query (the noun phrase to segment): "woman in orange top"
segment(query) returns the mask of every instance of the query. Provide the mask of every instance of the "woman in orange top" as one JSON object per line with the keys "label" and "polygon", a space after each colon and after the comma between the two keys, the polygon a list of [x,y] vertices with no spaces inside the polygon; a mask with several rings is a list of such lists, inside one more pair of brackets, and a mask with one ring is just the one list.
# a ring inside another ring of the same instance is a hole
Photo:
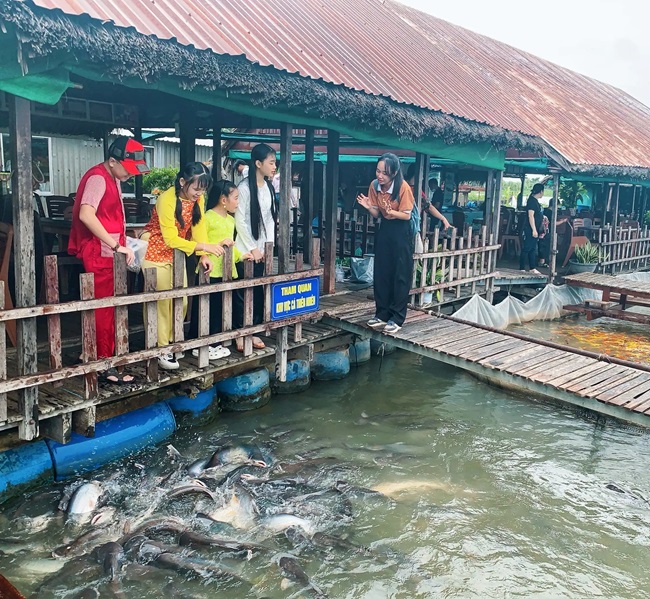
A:
{"label": "woman in orange top", "polygon": [[[209,191],[212,181],[209,171],[202,163],[194,162],[186,165],[177,175],[174,187],[167,190],[158,197],[151,219],[146,229],[149,234],[147,250],[142,265],[143,269],[154,267],[157,271],[157,290],[166,290],[172,288],[173,275],[172,270],[174,249],[179,249],[189,256],[194,253],[200,255],[199,264],[207,271],[212,271],[213,264],[208,254],[223,255],[224,251],[222,245],[208,243],[204,214],[204,194]],[[165,346],[173,343],[173,300],[159,300],[157,304],[158,324],[158,347]],[[177,358],[183,356],[168,353],[158,358],[159,366],[167,370],[179,369]],[[183,304],[185,316],[188,301],[184,297]],[[187,286],[187,276],[185,272],[183,285]]]}
{"label": "woman in orange top", "polygon": [[380,218],[379,228],[375,236],[374,287],[374,294],[376,306],[375,317],[368,321],[368,325],[375,329],[382,329],[385,333],[394,334],[399,331],[405,320],[412,275],[414,244],[414,236],[411,232],[410,218],[414,205],[414,198],[410,187],[404,179],[399,158],[391,153],[386,153],[379,158],[376,169],[376,179],[370,184],[368,196],[360,194],[357,199],[358,203],[369,211],[372,217]]}

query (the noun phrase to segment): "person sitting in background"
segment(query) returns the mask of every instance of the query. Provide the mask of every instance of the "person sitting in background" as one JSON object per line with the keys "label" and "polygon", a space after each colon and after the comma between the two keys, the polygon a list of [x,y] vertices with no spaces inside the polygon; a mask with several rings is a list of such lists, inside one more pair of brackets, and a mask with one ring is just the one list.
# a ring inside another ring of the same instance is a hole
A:
{"label": "person sitting in background", "polygon": [[245,160],[238,159],[233,162],[233,167],[232,165],[233,172],[240,176],[242,178],[246,178],[248,175],[249,167]]}
{"label": "person sitting in background", "polygon": [[442,222],[443,229],[447,229],[451,227],[449,222],[441,212],[444,199],[444,194],[442,190],[439,186],[436,178],[429,179],[429,200],[430,204],[427,208],[429,214],[433,217],[429,228],[434,229]]}

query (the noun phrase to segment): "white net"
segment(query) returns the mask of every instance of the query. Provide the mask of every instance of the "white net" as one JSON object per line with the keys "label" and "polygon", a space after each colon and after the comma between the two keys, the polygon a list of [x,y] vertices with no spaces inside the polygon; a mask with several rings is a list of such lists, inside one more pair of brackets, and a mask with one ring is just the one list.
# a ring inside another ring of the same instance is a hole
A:
{"label": "white net", "polygon": [[559,318],[568,312],[563,310],[563,305],[582,304],[588,299],[602,299],[602,293],[596,290],[573,287],[566,285],[559,286],[547,285],[544,290],[531,300],[524,302],[510,295],[499,304],[493,305],[478,295],[473,296],[468,303],[455,313],[453,317],[500,329],[504,329],[513,324],[519,324],[536,320],[550,320]]}

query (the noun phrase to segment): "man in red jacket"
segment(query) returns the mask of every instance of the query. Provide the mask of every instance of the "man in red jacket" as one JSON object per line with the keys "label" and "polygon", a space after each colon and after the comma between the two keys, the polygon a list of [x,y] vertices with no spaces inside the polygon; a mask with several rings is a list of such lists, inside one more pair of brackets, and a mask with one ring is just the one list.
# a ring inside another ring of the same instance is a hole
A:
{"label": "man in red jacket", "polygon": [[[113,259],[114,253],[125,253],[128,265],[134,261],[133,251],[126,246],[125,217],[120,184],[135,176],[150,172],[144,160],[144,148],[138,141],[119,135],[109,147],[107,160],[89,169],[81,179],[75,198],[68,252],[82,260],[85,271],[94,274],[95,298],[102,298],[114,295],[114,284]],[[114,307],[95,310],[98,359],[113,356],[115,351],[115,324]],[[102,375],[104,381],[120,384],[133,382],[133,377],[111,368]]]}

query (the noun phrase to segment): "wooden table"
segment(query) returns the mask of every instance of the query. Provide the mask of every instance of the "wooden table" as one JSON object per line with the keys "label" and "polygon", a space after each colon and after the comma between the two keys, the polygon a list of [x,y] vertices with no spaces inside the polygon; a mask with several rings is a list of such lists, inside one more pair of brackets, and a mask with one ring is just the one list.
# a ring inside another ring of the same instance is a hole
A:
{"label": "wooden table", "polygon": [[576,235],[579,235],[581,231],[585,233],[583,234],[592,241],[599,241],[603,238],[600,234],[601,231],[604,232],[609,230],[609,227],[596,226],[590,225],[585,225],[577,227]]}

